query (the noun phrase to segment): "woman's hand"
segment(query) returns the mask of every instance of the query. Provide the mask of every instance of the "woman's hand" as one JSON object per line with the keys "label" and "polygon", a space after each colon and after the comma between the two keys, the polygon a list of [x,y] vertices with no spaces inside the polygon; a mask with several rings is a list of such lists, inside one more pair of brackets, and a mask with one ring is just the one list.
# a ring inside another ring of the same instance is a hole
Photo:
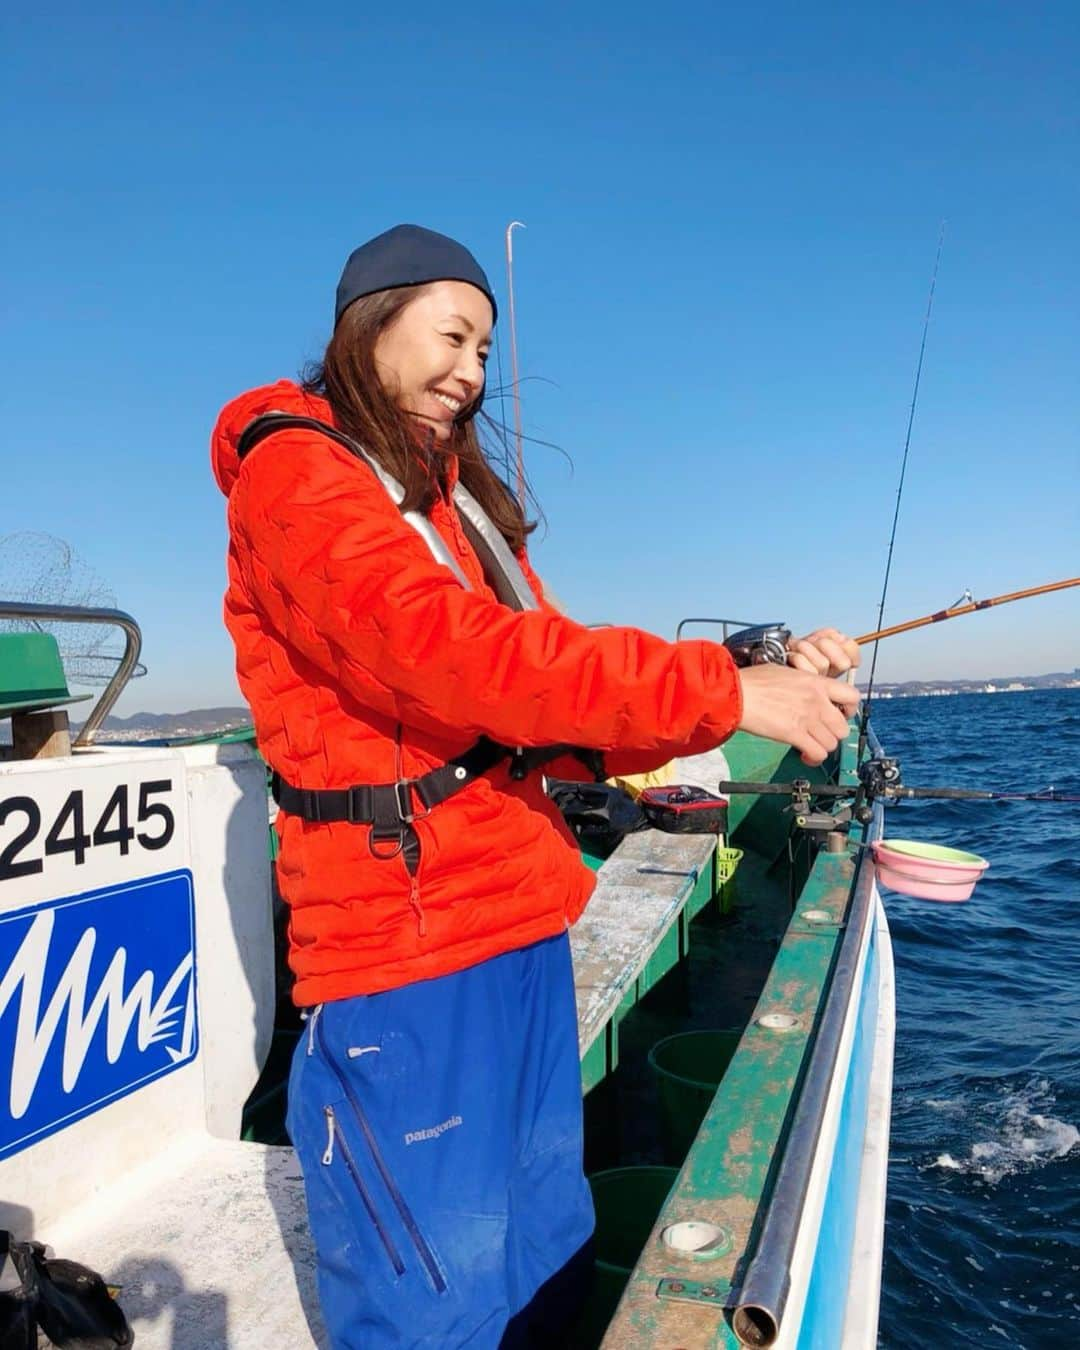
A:
{"label": "woman's hand", "polygon": [[802,638],[790,640],[788,644],[788,664],[797,669],[824,676],[837,676],[859,666],[861,657],[859,648],[855,641],[834,628],[821,628]]}
{"label": "woman's hand", "polygon": [[743,708],[739,729],[793,746],[807,765],[819,765],[849,733],[848,719],[854,712],[861,696],[853,685],[776,664],[763,664],[740,669],[737,673],[742,690]]}

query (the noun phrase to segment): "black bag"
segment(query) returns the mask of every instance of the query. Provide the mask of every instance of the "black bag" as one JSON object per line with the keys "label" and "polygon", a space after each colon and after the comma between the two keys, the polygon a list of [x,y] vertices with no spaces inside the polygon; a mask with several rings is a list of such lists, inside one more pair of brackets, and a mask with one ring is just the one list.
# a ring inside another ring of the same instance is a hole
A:
{"label": "black bag", "polygon": [[37,1327],[58,1350],[122,1350],[133,1345],[134,1335],[124,1315],[99,1274],[75,1261],[47,1258],[45,1246],[36,1242],[16,1242],[8,1231],[0,1230],[0,1350],[38,1350]]}
{"label": "black bag", "polygon": [[668,786],[647,789],[641,793],[640,802],[650,826],[667,832],[722,835],[728,832],[728,801],[696,786]]}
{"label": "black bag", "polygon": [[643,811],[624,791],[606,784],[548,780],[547,792],[565,818],[583,850],[595,857],[607,858],[627,834],[647,827],[648,822]]}

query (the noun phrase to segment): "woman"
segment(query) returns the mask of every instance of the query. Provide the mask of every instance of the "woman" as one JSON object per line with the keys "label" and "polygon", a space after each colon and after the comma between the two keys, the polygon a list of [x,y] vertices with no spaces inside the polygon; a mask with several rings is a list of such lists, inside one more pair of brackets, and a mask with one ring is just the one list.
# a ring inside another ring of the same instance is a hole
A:
{"label": "woman", "polygon": [[229,499],[229,583],[224,610],[262,750],[278,776],[279,885],[290,907],[290,958],[298,1006],[310,1011],[290,1079],[289,1127],[304,1173],[324,1317],[335,1347],[488,1347],[554,1343],[587,1259],[594,1215],[582,1173],[581,1096],[568,926],[581,915],[594,881],[542,786],[542,768],[559,777],[590,776],[581,763],[603,752],[605,773],[632,773],[717,746],[738,727],[794,745],[809,763],[819,763],[845,733],[855,690],[811,672],[838,673],[858,661],[855,646],[830,629],[796,644],[796,670],[771,666],[737,671],[724,648],[707,642],[668,643],[635,629],[585,629],[553,609],[528,564],[524,515],[483,457],[474,425],[497,306],[485,273],[461,244],[414,226],[396,226],[351,255],[338,288],[334,332],[317,375],[301,387],[286,381],[247,393],[224,408],[213,437],[215,475]]}

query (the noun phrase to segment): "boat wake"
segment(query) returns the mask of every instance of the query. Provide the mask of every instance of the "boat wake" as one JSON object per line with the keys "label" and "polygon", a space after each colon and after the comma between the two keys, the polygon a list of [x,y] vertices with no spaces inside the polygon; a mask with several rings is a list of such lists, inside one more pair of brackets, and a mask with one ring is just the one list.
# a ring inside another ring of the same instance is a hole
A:
{"label": "boat wake", "polygon": [[927,1099],[926,1106],[945,1115],[964,1119],[974,1139],[965,1152],[961,1149],[941,1153],[926,1167],[973,1177],[989,1185],[996,1185],[1005,1178],[1020,1173],[1033,1171],[1047,1164],[1064,1158],[1080,1147],[1080,1129],[1050,1114],[1055,1098],[1048,1078],[1036,1078],[1017,1091],[1007,1091],[995,1100],[976,1104],[964,1099]]}

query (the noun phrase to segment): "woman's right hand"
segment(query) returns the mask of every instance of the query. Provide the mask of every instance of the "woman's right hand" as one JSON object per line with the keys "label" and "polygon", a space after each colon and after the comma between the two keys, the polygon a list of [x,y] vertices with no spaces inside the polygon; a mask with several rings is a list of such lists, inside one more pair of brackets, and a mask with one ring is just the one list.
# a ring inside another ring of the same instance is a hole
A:
{"label": "woman's right hand", "polygon": [[763,664],[740,669],[737,673],[742,688],[743,708],[740,729],[752,734],[789,744],[799,751],[802,761],[809,765],[819,765],[849,733],[848,719],[854,712],[861,696],[853,685],[778,664]]}

